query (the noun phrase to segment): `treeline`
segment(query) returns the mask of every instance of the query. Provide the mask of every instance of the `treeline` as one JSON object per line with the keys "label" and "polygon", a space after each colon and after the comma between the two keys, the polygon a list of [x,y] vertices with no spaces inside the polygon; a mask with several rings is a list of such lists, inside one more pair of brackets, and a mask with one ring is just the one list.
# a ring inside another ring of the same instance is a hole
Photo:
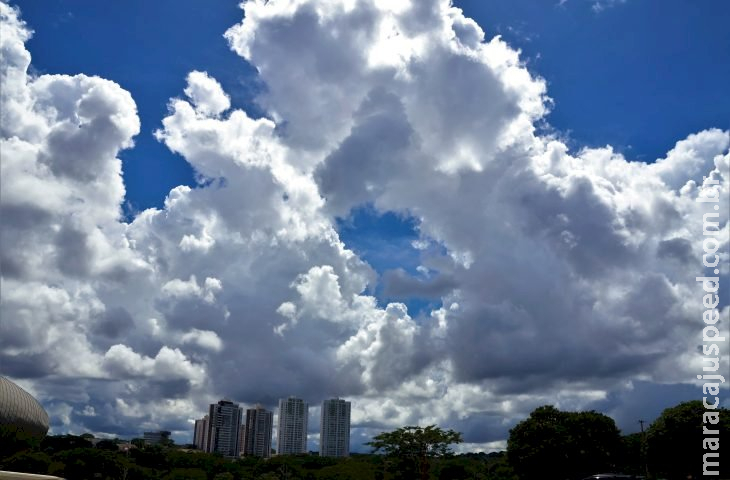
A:
{"label": "treeline", "polygon": [[[370,444],[377,453],[357,455],[344,459],[322,458],[316,455],[284,456],[269,459],[245,458],[233,460],[172,445],[147,447],[140,439],[133,440],[134,447],[124,451],[119,449],[120,441],[102,440],[93,445],[91,435],[48,436],[40,442],[8,427],[0,428],[0,470],[56,475],[71,480],[279,480],[396,480],[462,479],[497,480],[577,480],[596,473],[612,472],[672,480],[702,477],[704,426],[718,431],[717,437],[730,438],[730,419],[727,409],[717,409],[717,424],[703,424],[703,416],[707,411],[699,401],[686,402],[666,410],[645,432],[622,436],[611,418],[598,412],[564,412],[550,406],[539,407],[511,430],[506,452],[453,455],[451,446],[463,441],[460,433],[435,427],[405,427],[376,436]],[[718,478],[729,478],[727,463]]]}
{"label": "treeline", "polygon": [[[40,445],[26,448],[0,460],[0,470],[54,475],[71,480],[280,480],[365,480],[405,478],[412,480],[408,466],[396,459],[374,454],[353,455],[346,459],[325,458],[313,455],[276,456],[266,460],[252,457],[230,460],[217,455],[188,450],[181,447],[139,446],[126,453],[110,448],[114,441],[99,443],[94,448],[86,438],[70,435],[46,437]],[[453,456],[439,460],[431,459],[434,464],[431,474],[433,478],[512,478],[486,476],[489,469],[498,470],[497,465],[504,463],[505,453],[486,455],[482,453]],[[8,452],[8,443],[0,448]]]}
{"label": "treeline", "polygon": [[[652,479],[682,480],[703,478],[703,454],[723,451],[706,449],[705,439],[712,438],[730,439],[730,417],[728,409],[706,410],[701,401],[690,401],[664,410],[658,419],[642,433],[621,436],[612,418],[597,412],[562,412],[551,406],[539,407],[510,431],[506,460],[519,480],[580,479],[596,473],[610,472],[641,476]],[[724,461],[718,477],[712,474],[711,478],[730,479],[730,462]],[[729,459],[730,445],[725,445],[724,456]],[[703,431],[703,427],[718,433],[709,436]],[[713,418],[706,422],[708,411]]]}

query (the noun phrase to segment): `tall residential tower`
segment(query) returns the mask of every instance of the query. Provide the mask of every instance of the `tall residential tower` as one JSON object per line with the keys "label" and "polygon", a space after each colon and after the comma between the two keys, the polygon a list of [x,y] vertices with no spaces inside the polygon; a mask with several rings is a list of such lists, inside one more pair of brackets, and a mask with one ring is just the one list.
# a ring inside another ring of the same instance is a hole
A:
{"label": "tall residential tower", "polygon": [[242,454],[246,456],[254,456],[267,458],[271,456],[272,426],[273,428],[273,412],[269,411],[257,404],[256,408],[246,410],[246,419],[243,436]]}
{"label": "tall residential tower", "polygon": [[240,453],[240,431],[242,420],[242,409],[236,404],[229,400],[224,399],[215,404],[211,404],[209,409],[207,431],[204,450],[209,453],[219,453],[226,457],[238,457]]}
{"label": "tall residential tower", "polygon": [[306,453],[307,451],[308,404],[301,399],[293,397],[279,400],[278,423],[277,450],[278,455]]}
{"label": "tall residential tower", "polygon": [[208,415],[205,415],[204,417],[195,421],[193,440],[195,447],[200,450],[205,450],[205,446],[207,442],[207,438],[209,419]]}
{"label": "tall residential tower", "polygon": [[345,457],[349,456],[350,442],[350,422],[351,402],[336,398],[323,401],[321,409],[320,426],[320,456],[325,457]]}

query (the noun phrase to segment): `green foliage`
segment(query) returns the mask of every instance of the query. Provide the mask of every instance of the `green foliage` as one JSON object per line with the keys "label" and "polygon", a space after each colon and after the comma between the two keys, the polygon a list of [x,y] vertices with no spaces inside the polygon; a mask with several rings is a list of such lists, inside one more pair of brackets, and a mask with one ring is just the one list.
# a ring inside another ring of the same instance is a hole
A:
{"label": "green foliage", "polygon": [[642,475],[646,473],[645,457],[646,453],[645,436],[639,432],[621,437],[622,446],[621,448],[622,472],[627,474]]}
{"label": "green foliage", "polygon": [[[173,468],[205,468],[217,463],[222,463],[224,460],[220,458],[213,457],[207,454],[198,452],[184,452],[171,450],[163,455],[168,465]],[[162,451],[158,451],[158,455],[162,455]]]}
{"label": "green foliage", "polygon": [[175,443],[173,439],[169,438],[164,438],[160,440],[160,445],[163,447],[168,447],[166,448],[174,447],[175,445]]}
{"label": "green foliage", "polygon": [[97,450],[98,449],[112,451],[118,451],[119,449],[116,441],[107,439],[103,439],[105,440],[100,440],[96,445]]}
{"label": "green foliage", "polygon": [[515,473],[513,469],[507,462],[505,457],[504,461],[499,462],[490,467],[488,471],[489,473],[488,480],[519,480]]}
{"label": "green foliage", "polygon": [[67,435],[59,435],[57,436],[46,436],[42,441],[40,445],[40,449],[51,455],[58,452],[80,448],[92,448],[93,446],[89,439],[83,436]]}
{"label": "green foliage", "polygon": [[373,462],[369,462],[362,458],[349,458],[338,460],[332,460],[331,465],[323,468],[316,472],[316,480],[371,480],[375,478],[376,474],[379,470],[377,465]]}
{"label": "green foliage", "polygon": [[[48,468],[48,474],[54,476],[61,476],[66,466],[62,463],[54,460],[51,463]],[[26,472],[25,468],[21,467],[21,468],[16,469],[21,472]],[[134,480],[133,478],[128,480]]]}
{"label": "green foliage", "polygon": [[552,406],[543,406],[534,410],[527,419],[517,424],[510,432],[508,443],[508,459],[510,464],[518,467],[514,469],[523,480],[537,479],[542,474],[547,474],[546,478],[551,478],[566,468],[563,451],[568,436],[561,412]]}
{"label": "green foliage", "polygon": [[255,476],[256,480],[280,480],[280,477],[276,474],[272,472],[268,472],[256,477]]}
{"label": "green foliage", "polygon": [[168,459],[161,447],[154,445],[152,446],[145,446],[142,448],[135,448],[130,451],[130,459],[136,464],[147,469],[160,470],[168,470]]}
{"label": "green foliage", "polygon": [[391,432],[382,432],[366,444],[373,447],[373,452],[383,451],[390,459],[386,464],[386,470],[395,471],[399,475],[394,478],[420,478],[425,480],[429,478],[431,459],[452,455],[450,445],[463,442],[461,433],[451,430],[446,431],[434,425],[430,425],[425,427],[415,426],[402,427]]}
{"label": "green foliage", "polygon": [[0,461],[15,454],[23,451],[35,449],[39,443],[39,439],[27,433],[22,429],[14,426],[6,425],[0,425]]}
{"label": "green foliage", "polygon": [[197,468],[174,468],[170,473],[163,477],[163,480],[207,480],[208,476],[204,470]]}
{"label": "green foliage", "polygon": [[568,477],[578,478],[599,471],[612,471],[618,462],[621,451],[620,433],[611,418],[596,412],[562,412],[552,406],[542,406],[534,410],[527,419],[517,424],[510,432],[508,443],[508,461],[520,479],[524,480],[541,479],[560,479]]}
{"label": "green foliage", "polygon": [[277,456],[265,461],[259,462],[254,470],[254,474],[258,477],[267,474],[274,474],[283,479],[296,479],[305,478],[305,471],[302,466],[303,460],[308,457],[302,456],[286,455],[288,456]]}
{"label": "green foliage", "polygon": [[[689,474],[696,478],[702,478],[702,456],[706,452],[703,448],[703,438],[718,437],[718,435],[703,435],[703,414],[707,412],[718,412],[720,416],[720,423],[716,425],[704,424],[708,429],[719,430],[719,437],[727,439],[730,435],[730,410],[723,408],[712,410],[706,410],[700,400],[682,403],[672,408],[665,409],[660,416],[647,430],[647,453],[650,472],[655,475],[664,477],[668,479],[685,479]],[[722,471],[719,478],[726,478],[730,473],[727,462],[721,462]]]}
{"label": "green foliage", "polygon": [[2,462],[2,467],[0,470],[21,471],[29,473],[44,474],[48,472],[52,461],[50,456],[42,452],[33,451],[29,450],[25,450],[14,455],[6,459]]}
{"label": "green foliage", "polygon": [[459,480],[471,480],[477,478],[487,478],[480,473],[485,471],[484,465],[477,463],[472,460],[465,457],[452,457],[439,462],[432,468],[433,472],[438,479]]}
{"label": "green foliage", "polygon": [[324,468],[330,466],[332,466],[338,463],[336,459],[329,457],[309,456],[305,456],[302,460],[301,464],[304,469],[309,470],[316,470]]}
{"label": "green foliage", "polygon": [[424,457],[433,458],[451,454],[450,445],[463,441],[460,433],[452,430],[445,431],[434,425],[425,427],[415,426],[402,427],[390,432],[384,432],[374,437],[372,441],[365,444],[373,447],[373,452],[381,451],[387,455],[403,457],[410,457],[419,458]]}
{"label": "green foliage", "polygon": [[603,414],[593,411],[586,412],[568,412],[566,421],[569,435],[566,456],[567,461],[571,467],[570,471],[582,475],[590,475],[596,468],[600,471],[615,471],[621,452],[621,439],[620,432],[613,419]]}
{"label": "green foliage", "polygon": [[143,467],[134,464],[130,464],[127,470],[127,474],[125,480],[156,480],[162,478],[162,472],[156,470]]}
{"label": "green foliage", "polygon": [[65,451],[55,454],[53,458],[61,463],[65,466],[60,474],[66,478],[77,480],[92,480],[96,479],[109,480],[119,480],[123,479],[127,465],[124,459],[118,452],[114,452],[92,448],[78,448],[71,450]]}

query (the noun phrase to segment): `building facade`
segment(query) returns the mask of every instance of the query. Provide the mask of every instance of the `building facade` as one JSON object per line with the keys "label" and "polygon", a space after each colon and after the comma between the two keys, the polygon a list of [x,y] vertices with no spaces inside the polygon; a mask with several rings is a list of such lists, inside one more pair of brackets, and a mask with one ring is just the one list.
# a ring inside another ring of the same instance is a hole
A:
{"label": "building facade", "polygon": [[345,457],[349,456],[350,446],[350,422],[351,402],[336,398],[334,399],[324,400],[321,407],[320,426],[320,456],[327,457]]}
{"label": "building facade", "polygon": [[278,419],[277,446],[277,454],[281,455],[292,454],[307,453],[308,404],[301,399],[293,397],[279,400]]}
{"label": "building facade", "polygon": [[243,413],[242,409],[236,404],[229,400],[224,399],[215,404],[211,404],[209,408],[208,418],[207,435],[204,451],[211,453],[219,453],[225,457],[238,457],[240,453],[240,431]]}
{"label": "building facade", "polygon": [[170,439],[171,431],[148,431],[143,433],[144,442],[148,445],[162,445],[167,443]]}
{"label": "building facade", "polygon": [[205,450],[206,440],[207,442],[208,420],[208,415],[206,415],[201,419],[195,421],[193,440],[193,443],[197,449],[201,450]]}
{"label": "building facade", "polygon": [[246,456],[254,456],[266,458],[271,456],[272,431],[273,427],[273,412],[269,411],[258,405],[255,408],[246,410],[246,418],[243,430],[242,454]]}

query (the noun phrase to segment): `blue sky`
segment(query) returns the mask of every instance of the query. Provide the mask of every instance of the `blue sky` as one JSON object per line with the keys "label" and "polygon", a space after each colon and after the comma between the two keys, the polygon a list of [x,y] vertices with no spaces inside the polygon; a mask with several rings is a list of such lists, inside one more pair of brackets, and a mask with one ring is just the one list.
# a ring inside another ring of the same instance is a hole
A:
{"label": "blue sky", "polygon": [[[277,397],[297,393],[314,405],[329,394],[353,399],[355,435],[366,439],[379,429],[426,421],[452,426],[475,421],[488,433],[470,433],[465,449],[502,449],[508,428],[539,404],[552,403],[566,409],[597,408],[614,416],[625,431],[635,431],[637,414],[645,418],[692,396],[697,359],[697,288],[702,210],[695,201],[704,175],[714,175],[726,193],[730,114],[726,83],[730,75],[730,4],[724,1],[690,2],[675,0],[455,1],[463,15],[434,0],[399,10],[396,3],[361,0],[353,11],[334,1],[250,3],[247,18],[235,1],[20,1],[12,2],[34,35],[25,41],[23,26],[7,18],[7,71],[25,71],[23,51],[31,56],[29,72],[8,82],[3,135],[3,282],[2,317],[20,320],[2,325],[0,360],[9,376],[37,395],[55,419],[54,430],[134,435],[133,425],[172,430],[178,440],[186,437],[190,420],[220,396],[273,405]],[[721,245],[723,292],[728,274],[727,241]],[[197,183],[196,174],[226,181]],[[722,315],[730,315],[725,292],[721,299]],[[383,35],[377,25],[397,30],[397,35]],[[726,203],[719,221],[727,228]]]}
{"label": "blue sky", "polygon": [[714,126],[726,128],[729,124],[730,100],[724,92],[724,80],[730,73],[730,63],[726,61],[730,48],[730,33],[724,26],[730,16],[730,7],[724,2],[693,3],[673,0],[659,3],[637,1],[618,2],[597,13],[592,7],[596,3],[571,0],[559,6],[546,2],[464,2],[463,8],[493,25],[508,41],[523,50],[530,68],[547,79],[550,96],[556,101],[548,123],[573,137],[576,146],[602,146],[610,144],[630,157],[649,162],[662,157],[687,130],[697,131]]}

